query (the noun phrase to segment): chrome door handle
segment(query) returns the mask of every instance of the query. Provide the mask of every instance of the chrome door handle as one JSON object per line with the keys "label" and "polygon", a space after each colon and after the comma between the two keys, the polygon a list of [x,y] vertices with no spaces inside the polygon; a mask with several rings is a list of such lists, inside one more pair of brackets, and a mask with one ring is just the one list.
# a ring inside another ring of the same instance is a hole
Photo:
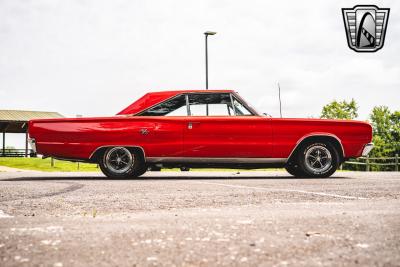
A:
{"label": "chrome door handle", "polygon": [[198,124],[201,122],[188,122],[188,129],[192,129],[193,128],[193,124]]}

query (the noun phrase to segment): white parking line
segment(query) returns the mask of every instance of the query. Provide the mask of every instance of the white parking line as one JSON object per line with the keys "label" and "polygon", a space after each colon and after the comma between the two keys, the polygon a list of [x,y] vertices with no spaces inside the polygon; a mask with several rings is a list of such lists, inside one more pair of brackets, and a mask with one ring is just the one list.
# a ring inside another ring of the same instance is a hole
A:
{"label": "white parking line", "polygon": [[368,198],[343,195],[334,194],[319,192],[315,192],[302,190],[286,189],[272,189],[261,187],[248,186],[240,185],[233,185],[221,183],[207,182],[201,182],[197,181],[193,183],[198,183],[212,185],[217,185],[234,188],[238,188],[251,189],[267,191],[286,192],[292,192],[306,194],[324,196],[337,198],[350,199],[364,200]]}
{"label": "white parking line", "polygon": [[3,212],[5,211],[1,210],[0,211],[0,218],[11,218],[14,216],[9,215]]}

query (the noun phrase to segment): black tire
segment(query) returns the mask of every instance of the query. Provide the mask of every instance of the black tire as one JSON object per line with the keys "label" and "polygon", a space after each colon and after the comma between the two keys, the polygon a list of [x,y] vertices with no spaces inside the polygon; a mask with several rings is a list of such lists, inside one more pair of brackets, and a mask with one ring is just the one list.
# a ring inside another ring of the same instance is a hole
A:
{"label": "black tire", "polygon": [[142,175],[147,172],[148,168],[146,164],[143,164],[142,168],[140,170],[139,168],[135,176],[133,177],[138,177]]}
{"label": "black tire", "polygon": [[159,172],[161,171],[161,167],[158,167],[153,165],[153,166],[148,167],[149,172],[150,171]]}
{"label": "black tire", "polygon": [[111,147],[106,150],[102,156],[99,161],[100,168],[105,175],[110,178],[132,178],[137,177],[145,173],[147,169],[146,168],[145,163],[143,157],[140,153],[135,150],[131,150],[125,147]]}
{"label": "black tire", "polygon": [[190,168],[188,167],[180,167],[180,171],[185,172],[190,171]]}
{"label": "black tire", "polygon": [[289,164],[285,166],[286,171],[290,174],[296,177],[301,178],[299,177],[304,177],[305,175],[302,171],[300,167],[296,164]]}
{"label": "black tire", "polygon": [[334,146],[328,142],[319,141],[315,142],[309,142],[305,143],[301,146],[297,155],[297,160],[300,170],[304,175],[305,177],[318,178],[325,178],[330,176],[336,171],[340,164],[340,158],[338,153]]}

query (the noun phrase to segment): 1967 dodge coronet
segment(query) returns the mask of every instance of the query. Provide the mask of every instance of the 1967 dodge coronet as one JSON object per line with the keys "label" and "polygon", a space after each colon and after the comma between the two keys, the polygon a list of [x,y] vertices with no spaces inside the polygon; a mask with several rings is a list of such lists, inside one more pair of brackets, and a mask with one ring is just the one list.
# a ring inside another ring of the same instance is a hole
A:
{"label": "1967 dodge coronet", "polygon": [[47,119],[33,120],[29,121],[29,135],[32,148],[44,156],[67,160],[98,163],[104,174],[109,177],[120,178],[136,177],[144,174],[149,167],[156,168],[178,167],[183,168],[197,167],[250,168],[283,167],[291,174],[297,177],[330,177],[344,160],[367,155],[372,148],[372,128],[368,123],[359,121],[339,120],[271,118],[258,113],[235,92],[230,90],[187,90],[148,93],[113,117]]}

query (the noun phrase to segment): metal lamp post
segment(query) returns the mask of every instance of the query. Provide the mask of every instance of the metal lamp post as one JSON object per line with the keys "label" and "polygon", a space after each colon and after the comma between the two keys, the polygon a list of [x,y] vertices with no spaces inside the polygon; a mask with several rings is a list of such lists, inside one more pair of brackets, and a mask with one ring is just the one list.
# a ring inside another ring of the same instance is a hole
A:
{"label": "metal lamp post", "polygon": [[216,33],[217,32],[207,31],[203,34],[205,34],[205,53],[206,69],[206,91],[208,88],[208,36],[211,35],[215,35]]}

